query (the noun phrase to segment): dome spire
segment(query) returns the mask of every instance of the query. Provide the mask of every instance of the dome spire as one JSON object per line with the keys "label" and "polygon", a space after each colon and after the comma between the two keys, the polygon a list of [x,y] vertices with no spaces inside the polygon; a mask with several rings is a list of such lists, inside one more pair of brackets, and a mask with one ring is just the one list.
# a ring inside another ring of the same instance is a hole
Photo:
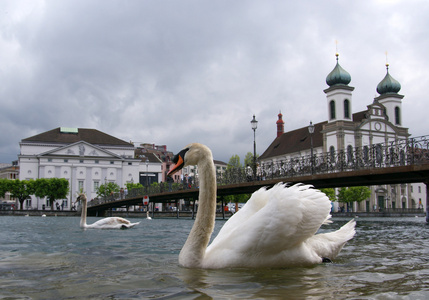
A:
{"label": "dome spire", "polygon": [[392,77],[389,73],[389,64],[387,61],[387,51],[386,54],[386,74],[382,81],[378,84],[376,89],[379,94],[381,95],[391,93],[397,94],[400,91],[401,87],[400,83]]}
{"label": "dome spire", "polygon": [[334,69],[330,72],[326,78],[326,83],[330,86],[341,84],[342,85],[347,85],[351,82],[351,77],[349,73],[342,68],[339,63],[339,54],[337,51],[335,55],[336,57],[336,65]]}

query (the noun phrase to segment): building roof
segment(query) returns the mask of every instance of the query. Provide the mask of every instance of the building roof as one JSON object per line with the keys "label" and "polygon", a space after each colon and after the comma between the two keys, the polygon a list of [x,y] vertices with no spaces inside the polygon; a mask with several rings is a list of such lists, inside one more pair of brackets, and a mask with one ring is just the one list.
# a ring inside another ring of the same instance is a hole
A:
{"label": "building roof", "polygon": [[21,140],[21,142],[42,143],[56,143],[69,144],[81,141],[87,142],[91,144],[98,145],[125,146],[134,148],[133,144],[122,140],[102,132],[95,129],[77,128],[69,128],[59,127],[31,137]]}
{"label": "building roof", "polygon": [[[260,159],[265,159],[278,156],[297,152],[307,150],[311,148],[311,143],[310,134],[307,127],[302,128],[287,132],[283,133],[280,137],[276,138],[271,144],[259,158]],[[313,137],[313,147],[315,148],[323,146],[323,135],[321,132],[323,129],[324,125],[329,122],[325,121],[313,125],[315,126]],[[367,118],[368,109],[352,114],[352,119],[354,123],[359,123]]]}
{"label": "building roof", "polygon": [[[277,156],[309,149],[311,148],[311,140],[309,131],[307,126],[293,131],[286,132],[279,137],[274,140],[271,144],[259,158],[260,159],[264,159]],[[313,143],[314,148],[323,146],[323,134],[321,133],[323,126],[328,122],[325,121],[320,123],[314,124]]]}

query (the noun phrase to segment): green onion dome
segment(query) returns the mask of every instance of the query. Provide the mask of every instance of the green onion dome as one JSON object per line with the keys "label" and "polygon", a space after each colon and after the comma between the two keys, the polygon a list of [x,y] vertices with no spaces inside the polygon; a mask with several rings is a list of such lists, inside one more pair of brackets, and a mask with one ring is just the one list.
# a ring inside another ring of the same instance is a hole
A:
{"label": "green onion dome", "polygon": [[336,54],[336,58],[337,62],[335,67],[328,75],[326,79],[326,83],[330,86],[336,85],[339,84],[347,85],[351,82],[351,78],[350,74],[341,67],[338,62],[338,58],[339,54],[337,52]]}
{"label": "green onion dome", "polygon": [[377,86],[377,91],[380,95],[384,94],[393,93],[397,93],[400,91],[401,87],[400,83],[396,80],[390,75],[388,70],[389,64],[386,64],[387,73],[384,78]]}

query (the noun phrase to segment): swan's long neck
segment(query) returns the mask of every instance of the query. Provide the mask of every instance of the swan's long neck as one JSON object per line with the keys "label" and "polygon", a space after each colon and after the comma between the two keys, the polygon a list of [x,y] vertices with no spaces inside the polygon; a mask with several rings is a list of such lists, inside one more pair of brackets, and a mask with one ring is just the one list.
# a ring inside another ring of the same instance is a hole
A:
{"label": "swan's long neck", "polygon": [[86,225],[87,211],[87,201],[85,200],[81,200],[82,206],[81,218],[80,225],[81,228],[85,228],[87,224]]}
{"label": "swan's long neck", "polygon": [[215,170],[212,157],[210,154],[198,163],[199,177],[199,204],[198,211],[195,222],[193,226],[186,242],[181,251],[179,258],[179,262],[182,266],[196,268],[201,267],[207,246],[214,228],[216,213],[216,185]]}

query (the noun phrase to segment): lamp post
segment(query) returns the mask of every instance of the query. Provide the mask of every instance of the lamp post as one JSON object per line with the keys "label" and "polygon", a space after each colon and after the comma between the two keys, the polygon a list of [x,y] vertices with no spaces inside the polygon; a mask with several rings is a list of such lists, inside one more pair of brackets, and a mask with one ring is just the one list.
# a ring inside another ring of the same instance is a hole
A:
{"label": "lamp post", "polygon": [[146,175],[146,187],[148,191],[148,185],[149,187],[148,180],[149,176],[148,173],[148,169],[149,161],[150,160],[146,159],[146,172],[147,170]]}
{"label": "lamp post", "polygon": [[310,134],[311,150],[311,159],[310,157],[311,163],[311,174],[315,173],[314,172],[314,167],[313,150],[313,141],[314,125],[313,126],[312,121],[310,121],[310,123],[308,127],[308,130]]}
{"label": "lamp post", "polygon": [[255,119],[255,115],[253,115],[253,118],[250,123],[251,123],[252,130],[254,131],[254,147],[253,164],[253,174],[254,180],[256,177],[256,138],[255,138],[258,121]]}

